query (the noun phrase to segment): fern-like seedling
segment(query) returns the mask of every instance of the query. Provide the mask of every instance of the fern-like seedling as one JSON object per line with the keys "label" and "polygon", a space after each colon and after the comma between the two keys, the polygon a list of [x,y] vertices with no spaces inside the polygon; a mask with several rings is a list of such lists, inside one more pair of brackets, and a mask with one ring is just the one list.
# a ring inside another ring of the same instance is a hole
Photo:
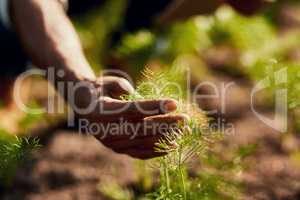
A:
{"label": "fern-like seedling", "polygon": [[[160,168],[161,174],[161,186],[158,192],[149,195],[148,197],[152,199],[188,199],[188,190],[189,181],[187,175],[187,162],[195,155],[204,153],[210,143],[215,142],[215,134],[209,134],[208,120],[203,112],[195,105],[188,103],[188,94],[185,77],[185,69],[172,67],[173,68],[156,72],[146,69],[143,74],[144,78],[138,85],[135,93],[124,97],[125,100],[139,100],[152,99],[171,98],[178,101],[178,108],[175,113],[180,114],[184,114],[188,116],[188,122],[182,125],[179,134],[177,129],[168,134],[156,144],[156,151],[161,152],[166,152],[169,154],[157,160],[156,164]],[[170,143],[174,143],[175,139],[177,148],[169,148]]]}

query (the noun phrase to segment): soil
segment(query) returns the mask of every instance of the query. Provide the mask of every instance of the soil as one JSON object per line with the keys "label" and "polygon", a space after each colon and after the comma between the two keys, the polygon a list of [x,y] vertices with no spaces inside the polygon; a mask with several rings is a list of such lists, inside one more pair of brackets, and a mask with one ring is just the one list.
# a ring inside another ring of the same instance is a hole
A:
{"label": "soil", "polygon": [[29,199],[33,200],[46,199],[62,199],[66,200],[77,199],[106,199],[98,190],[99,184],[103,181],[114,181],[124,186],[132,184],[136,178],[133,167],[133,160],[126,156],[115,154],[103,146],[93,137],[81,136],[74,132],[56,131],[45,145],[39,150],[34,153],[32,160],[27,162],[26,165],[21,167],[11,188],[2,191],[0,199]]}

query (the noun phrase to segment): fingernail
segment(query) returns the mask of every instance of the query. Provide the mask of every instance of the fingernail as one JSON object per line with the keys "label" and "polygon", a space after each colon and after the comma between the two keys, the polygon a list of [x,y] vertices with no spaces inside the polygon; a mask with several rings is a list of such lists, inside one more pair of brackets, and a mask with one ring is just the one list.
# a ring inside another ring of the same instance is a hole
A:
{"label": "fingernail", "polygon": [[166,100],[164,104],[164,111],[168,112],[175,111],[177,108],[177,101],[173,100]]}
{"label": "fingernail", "polygon": [[167,146],[171,149],[169,150],[172,150],[176,149],[180,146],[177,144],[178,143],[174,141],[172,142]]}

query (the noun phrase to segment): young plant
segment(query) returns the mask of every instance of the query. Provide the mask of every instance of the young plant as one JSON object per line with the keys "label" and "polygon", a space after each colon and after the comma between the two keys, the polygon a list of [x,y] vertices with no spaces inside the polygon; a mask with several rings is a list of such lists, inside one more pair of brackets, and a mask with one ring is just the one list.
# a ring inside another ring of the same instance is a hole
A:
{"label": "young plant", "polygon": [[[192,185],[188,177],[187,164],[190,159],[197,155],[203,154],[210,144],[216,141],[216,139],[219,134],[212,134],[208,132],[208,120],[202,111],[195,105],[190,104],[186,99],[188,96],[187,88],[185,84],[186,81],[184,77],[185,72],[182,68],[174,67],[173,68],[156,72],[146,69],[143,74],[145,79],[139,84],[135,93],[124,97],[127,100],[155,99],[162,98],[172,98],[178,100],[178,108],[176,113],[184,114],[188,116],[189,118],[188,122],[181,127],[179,135],[177,130],[168,135],[157,144],[156,149],[158,151],[168,152],[167,156],[157,159],[154,164],[160,168],[161,185],[158,191],[148,195],[148,198],[155,199],[182,199],[184,200],[191,199],[193,192],[191,191]],[[175,140],[177,144],[177,149],[169,148],[169,144]]]}

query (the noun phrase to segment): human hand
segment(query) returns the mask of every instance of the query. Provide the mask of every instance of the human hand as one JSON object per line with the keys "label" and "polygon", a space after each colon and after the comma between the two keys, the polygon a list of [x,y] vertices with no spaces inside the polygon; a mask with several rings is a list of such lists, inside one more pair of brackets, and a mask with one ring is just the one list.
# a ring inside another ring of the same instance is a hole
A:
{"label": "human hand", "polygon": [[[118,153],[126,154],[132,157],[142,159],[147,159],[165,155],[167,152],[157,152],[155,149],[156,144],[162,140],[167,140],[171,148],[177,146],[171,140],[176,138],[180,132],[181,124],[187,120],[187,116],[181,115],[167,114],[177,109],[177,102],[171,99],[128,101],[121,100],[120,97],[125,94],[130,94],[135,91],[128,81],[122,78],[109,76],[103,77],[96,81],[87,83],[88,87],[81,88],[76,92],[75,99],[75,104],[80,106],[81,108],[85,108],[93,104],[89,112],[77,113],[80,131],[86,132],[93,135],[106,146]],[[84,126],[83,130],[80,126]]]}

